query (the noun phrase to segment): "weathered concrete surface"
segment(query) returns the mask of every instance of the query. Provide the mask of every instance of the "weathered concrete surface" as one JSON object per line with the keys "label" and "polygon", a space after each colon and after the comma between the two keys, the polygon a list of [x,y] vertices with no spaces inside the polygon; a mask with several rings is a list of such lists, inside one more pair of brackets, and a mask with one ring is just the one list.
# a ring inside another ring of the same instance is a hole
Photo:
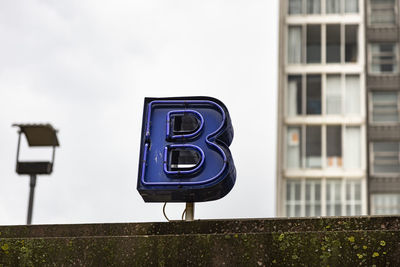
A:
{"label": "weathered concrete surface", "polygon": [[400,266],[400,217],[331,217],[332,218],[218,220],[203,220],[191,222],[150,223],[63,225],[4,226],[0,226],[0,266],[224,266],[339,266],[375,265],[380,266]]}

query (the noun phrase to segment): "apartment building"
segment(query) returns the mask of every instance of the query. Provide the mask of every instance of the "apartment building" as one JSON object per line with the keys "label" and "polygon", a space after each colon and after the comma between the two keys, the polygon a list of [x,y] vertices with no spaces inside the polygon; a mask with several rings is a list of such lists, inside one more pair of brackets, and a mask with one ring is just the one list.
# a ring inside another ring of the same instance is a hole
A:
{"label": "apartment building", "polygon": [[[277,216],[334,216],[367,214],[368,210],[367,164],[369,148],[367,146],[367,122],[366,95],[366,55],[365,24],[366,12],[364,0],[281,0],[280,5],[279,33],[278,108],[277,184]],[[380,204],[383,192],[381,187],[370,187],[371,192],[377,193],[372,197]],[[378,149],[388,146],[394,148],[389,143],[379,144],[371,143],[372,147]],[[373,42],[369,48],[373,51],[386,51],[386,46],[376,48]],[[375,98],[386,99],[382,95],[371,95],[369,99]],[[381,88],[373,88],[370,93],[376,91],[383,92]],[[373,65],[374,70],[380,67]],[[370,62],[376,62],[374,57]],[[368,72],[368,85],[370,76]]]}
{"label": "apartment building", "polygon": [[369,212],[374,215],[391,214],[400,214],[400,133],[399,110],[399,91],[400,87],[399,64],[399,18],[398,11],[399,0],[367,0],[365,7],[366,35],[366,83],[368,95],[367,105],[368,129],[367,133],[368,139],[367,146],[368,154],[368,187],[370,208]]}

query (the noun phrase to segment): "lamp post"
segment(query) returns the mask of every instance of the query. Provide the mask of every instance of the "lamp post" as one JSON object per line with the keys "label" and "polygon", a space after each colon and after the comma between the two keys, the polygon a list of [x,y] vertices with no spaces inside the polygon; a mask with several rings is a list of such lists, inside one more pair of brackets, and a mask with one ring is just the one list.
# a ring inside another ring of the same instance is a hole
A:
{"label": "lamp post", "polygon": [[[14,124],[12,125],[19,128],[18,135],[18,140],[16,162],[16,172],[21,175],[25,174],[30,176],[30,190],[29,199],[27,220],[27,224],[30,225],[32,221],[33,204],[34,198],[34,194],[36,183],[37,175],[39,174],[48,175],[52,173],[54,163],[55,153],[55,148],[60,145],[57,138],[57,131],[49,124]],[[52,157],[51,161],[20,161],[19,158],[20,154],[21,138],[21,134],[24,134],[27,140],[29,147],[52,147]]]}

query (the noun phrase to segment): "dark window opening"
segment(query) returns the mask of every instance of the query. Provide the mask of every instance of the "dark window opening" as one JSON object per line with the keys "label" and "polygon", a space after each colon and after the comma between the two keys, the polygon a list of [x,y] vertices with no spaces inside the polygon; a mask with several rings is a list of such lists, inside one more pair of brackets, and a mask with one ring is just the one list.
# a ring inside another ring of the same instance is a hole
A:
{"label": "dark window opening", "polygon": [[339,63],[341,60],[341,40],[340,25],[327,25],[326,28],[326,36],[327,34],[326,41],[326,47],[327,45],[326,54],[326,59],[328,63]]}
{"label": "dark window opening", "polygon": [[321,25],[307,25],[307,52],[306,50],[307,56],[307,63],[320,63],[321,61]]}
{"label": "dark window opening", "polygon": [[358,26],[356,25],[346,25],[345,28],[345,62],[357,62],[358,52],[357,47],[358,47],[357,43],[358,37],[357,39],[358,33]]}
{"label": "dark window opening", "polygon": [[321,114],[321,75],[307,75],[307,88],[306,86],[307,94],[307,114]]}

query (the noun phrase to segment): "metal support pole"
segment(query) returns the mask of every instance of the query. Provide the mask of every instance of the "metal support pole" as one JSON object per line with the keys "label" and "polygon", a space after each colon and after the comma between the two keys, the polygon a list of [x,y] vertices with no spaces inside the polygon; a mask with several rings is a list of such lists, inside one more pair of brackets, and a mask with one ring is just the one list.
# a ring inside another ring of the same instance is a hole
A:
{"label": "metal support pole", "polygon": [[192,202],[187,202],[186,204],[185,221],[194,221],[194,203]]}
{"label": "metal support pole", "polygon": [[30,189],[29,202],[28,209],[27,224],[30,225],[32,221],[33,203],[34,198],[34,194],[36,183],[36,176],[37,175],[34,174],[30,175]]}

